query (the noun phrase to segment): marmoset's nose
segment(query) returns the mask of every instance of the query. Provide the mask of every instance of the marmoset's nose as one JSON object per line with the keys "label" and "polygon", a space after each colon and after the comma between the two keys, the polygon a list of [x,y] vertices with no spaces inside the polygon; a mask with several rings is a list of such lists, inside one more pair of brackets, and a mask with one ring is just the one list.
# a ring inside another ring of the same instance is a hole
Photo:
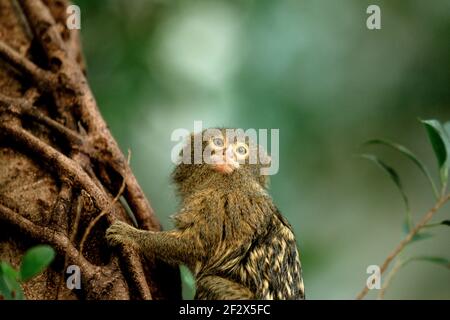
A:
{"label": "marmoset's nose", "polygon": [[226,150],[225,153],[225,159],[226,163],[231,163],[235,162],[235,157],[232,145],[229,145]]}

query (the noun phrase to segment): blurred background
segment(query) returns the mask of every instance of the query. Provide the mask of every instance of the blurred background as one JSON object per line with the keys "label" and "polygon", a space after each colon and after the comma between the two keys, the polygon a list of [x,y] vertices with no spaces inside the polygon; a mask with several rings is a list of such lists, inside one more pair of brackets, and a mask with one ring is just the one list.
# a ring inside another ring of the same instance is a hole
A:
{"label": "blurred background", "polygon": [[[193,1],[108,0],[102,1],[77,0],[81,10],[81,30],[90,83],[105,118],[123,150],[132,149],[131,165],[164,227],[173,228],[169,216],[177,211],[178,203],[170,178],[171,169],[170,152],[175,143],[170,140],[172,130],[179,128],[193,129],[193,120],[202,120],[205,127],[224,126],[244,128],[280,128],[280,171],[272,177],[271,192],[275,202],[294,227],[302,257],[307,299],[353,299],[366,283],[366,266],[380,263],[403,237],[404,206],[398,191],[386,175],[372,164],[355,156],[362,152],[376,153],[397,170],[410,200],[416,222],[435,202],[428,183],[414,165],[399,154],[381,147],[361,147],[362,143],[371,138],[385,138],[397,141],[414,150],[427,165],[437,181],[436,162],[425,132],[417,118],[435,118],[444,122],[450,119],[450,0],[423,1],[299,0]],[[450,299],[450,270],[425,261],[408,264],[397,276],[385,296],[391,299]],[[447,226],[430,229],[434,237],[414,243],[403,252],[405,258],[423,254],[449,258],[450,233]],[[366,29],[367,6],[375,3],[381,7],[381,30]],[[192,279],[183,271],[185,298],[192,298]],[[450,204],[433,219],[439,221],[450,218]],[[377,297],[372,291],[368,297]]]}

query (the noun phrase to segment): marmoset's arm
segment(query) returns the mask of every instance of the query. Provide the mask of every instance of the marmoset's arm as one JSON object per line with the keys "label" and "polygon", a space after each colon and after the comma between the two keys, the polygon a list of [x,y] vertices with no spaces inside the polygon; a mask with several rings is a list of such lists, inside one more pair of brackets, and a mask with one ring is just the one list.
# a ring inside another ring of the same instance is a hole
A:
{"label": "marmoset's arm", "polygon": [[117,222],[107,230],[106,237],[109,243],[113,245],[117,245],[121,244],[130,245],[139,248],[146,256],[155,257],[172,264],[179,264],[194,265],[200,258],[200,254],[204,249],[201,243],[195,235],[189,230],[180,231],[176,230],[156,232],[152,231],[139,230],[123,222]]}

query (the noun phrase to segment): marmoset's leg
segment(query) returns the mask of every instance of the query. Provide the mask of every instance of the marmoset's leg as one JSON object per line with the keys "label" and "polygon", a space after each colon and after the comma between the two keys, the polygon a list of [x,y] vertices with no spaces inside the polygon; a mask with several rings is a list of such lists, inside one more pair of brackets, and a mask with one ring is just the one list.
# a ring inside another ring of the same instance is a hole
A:
{"label": "marmoset's leg", "polygon": [[196,291],[195,299],[208,300],[242,300],[255,299],[254,295],[249,289],[238,283],[219,276],[206,276],[198,278],[196,285],[197,286]]}

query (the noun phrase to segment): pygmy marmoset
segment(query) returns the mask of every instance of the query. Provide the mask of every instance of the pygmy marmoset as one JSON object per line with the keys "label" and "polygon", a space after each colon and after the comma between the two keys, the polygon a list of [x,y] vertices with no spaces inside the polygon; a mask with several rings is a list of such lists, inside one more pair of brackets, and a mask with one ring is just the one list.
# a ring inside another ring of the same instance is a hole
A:
{"label": "pygmy marmoset", "polygon": [[[182,154],[199,147],[193,143],[197,139],[201,139],[202,156],[209,155],[209,161],[195,161],[193,154],[187,155],[191,161],[179,163],[173,173],[173,179],[182,198],[181,210],[174,216],[176,229],[158,232],[139,230],[122,222],[115,223],[107,231],[107,239],[111,245],[134,245],[147,255],[158,258],[172,264],[185,264],[192,272],[196,280],[196,299],[304,299],[304,290],[301,265],[294,235],[289,224],[273,203],[267,191],[268,177],[261,174],[261,168],[265,165],[258,161],[250,163],[250,154],[255,153],[259,146],[254,146],[247,137],[243,141],[228,138],[227,129],[209,129],[197,134],[192,134]],[[258,160],[262,160],[262,154],[258,153]]]}

